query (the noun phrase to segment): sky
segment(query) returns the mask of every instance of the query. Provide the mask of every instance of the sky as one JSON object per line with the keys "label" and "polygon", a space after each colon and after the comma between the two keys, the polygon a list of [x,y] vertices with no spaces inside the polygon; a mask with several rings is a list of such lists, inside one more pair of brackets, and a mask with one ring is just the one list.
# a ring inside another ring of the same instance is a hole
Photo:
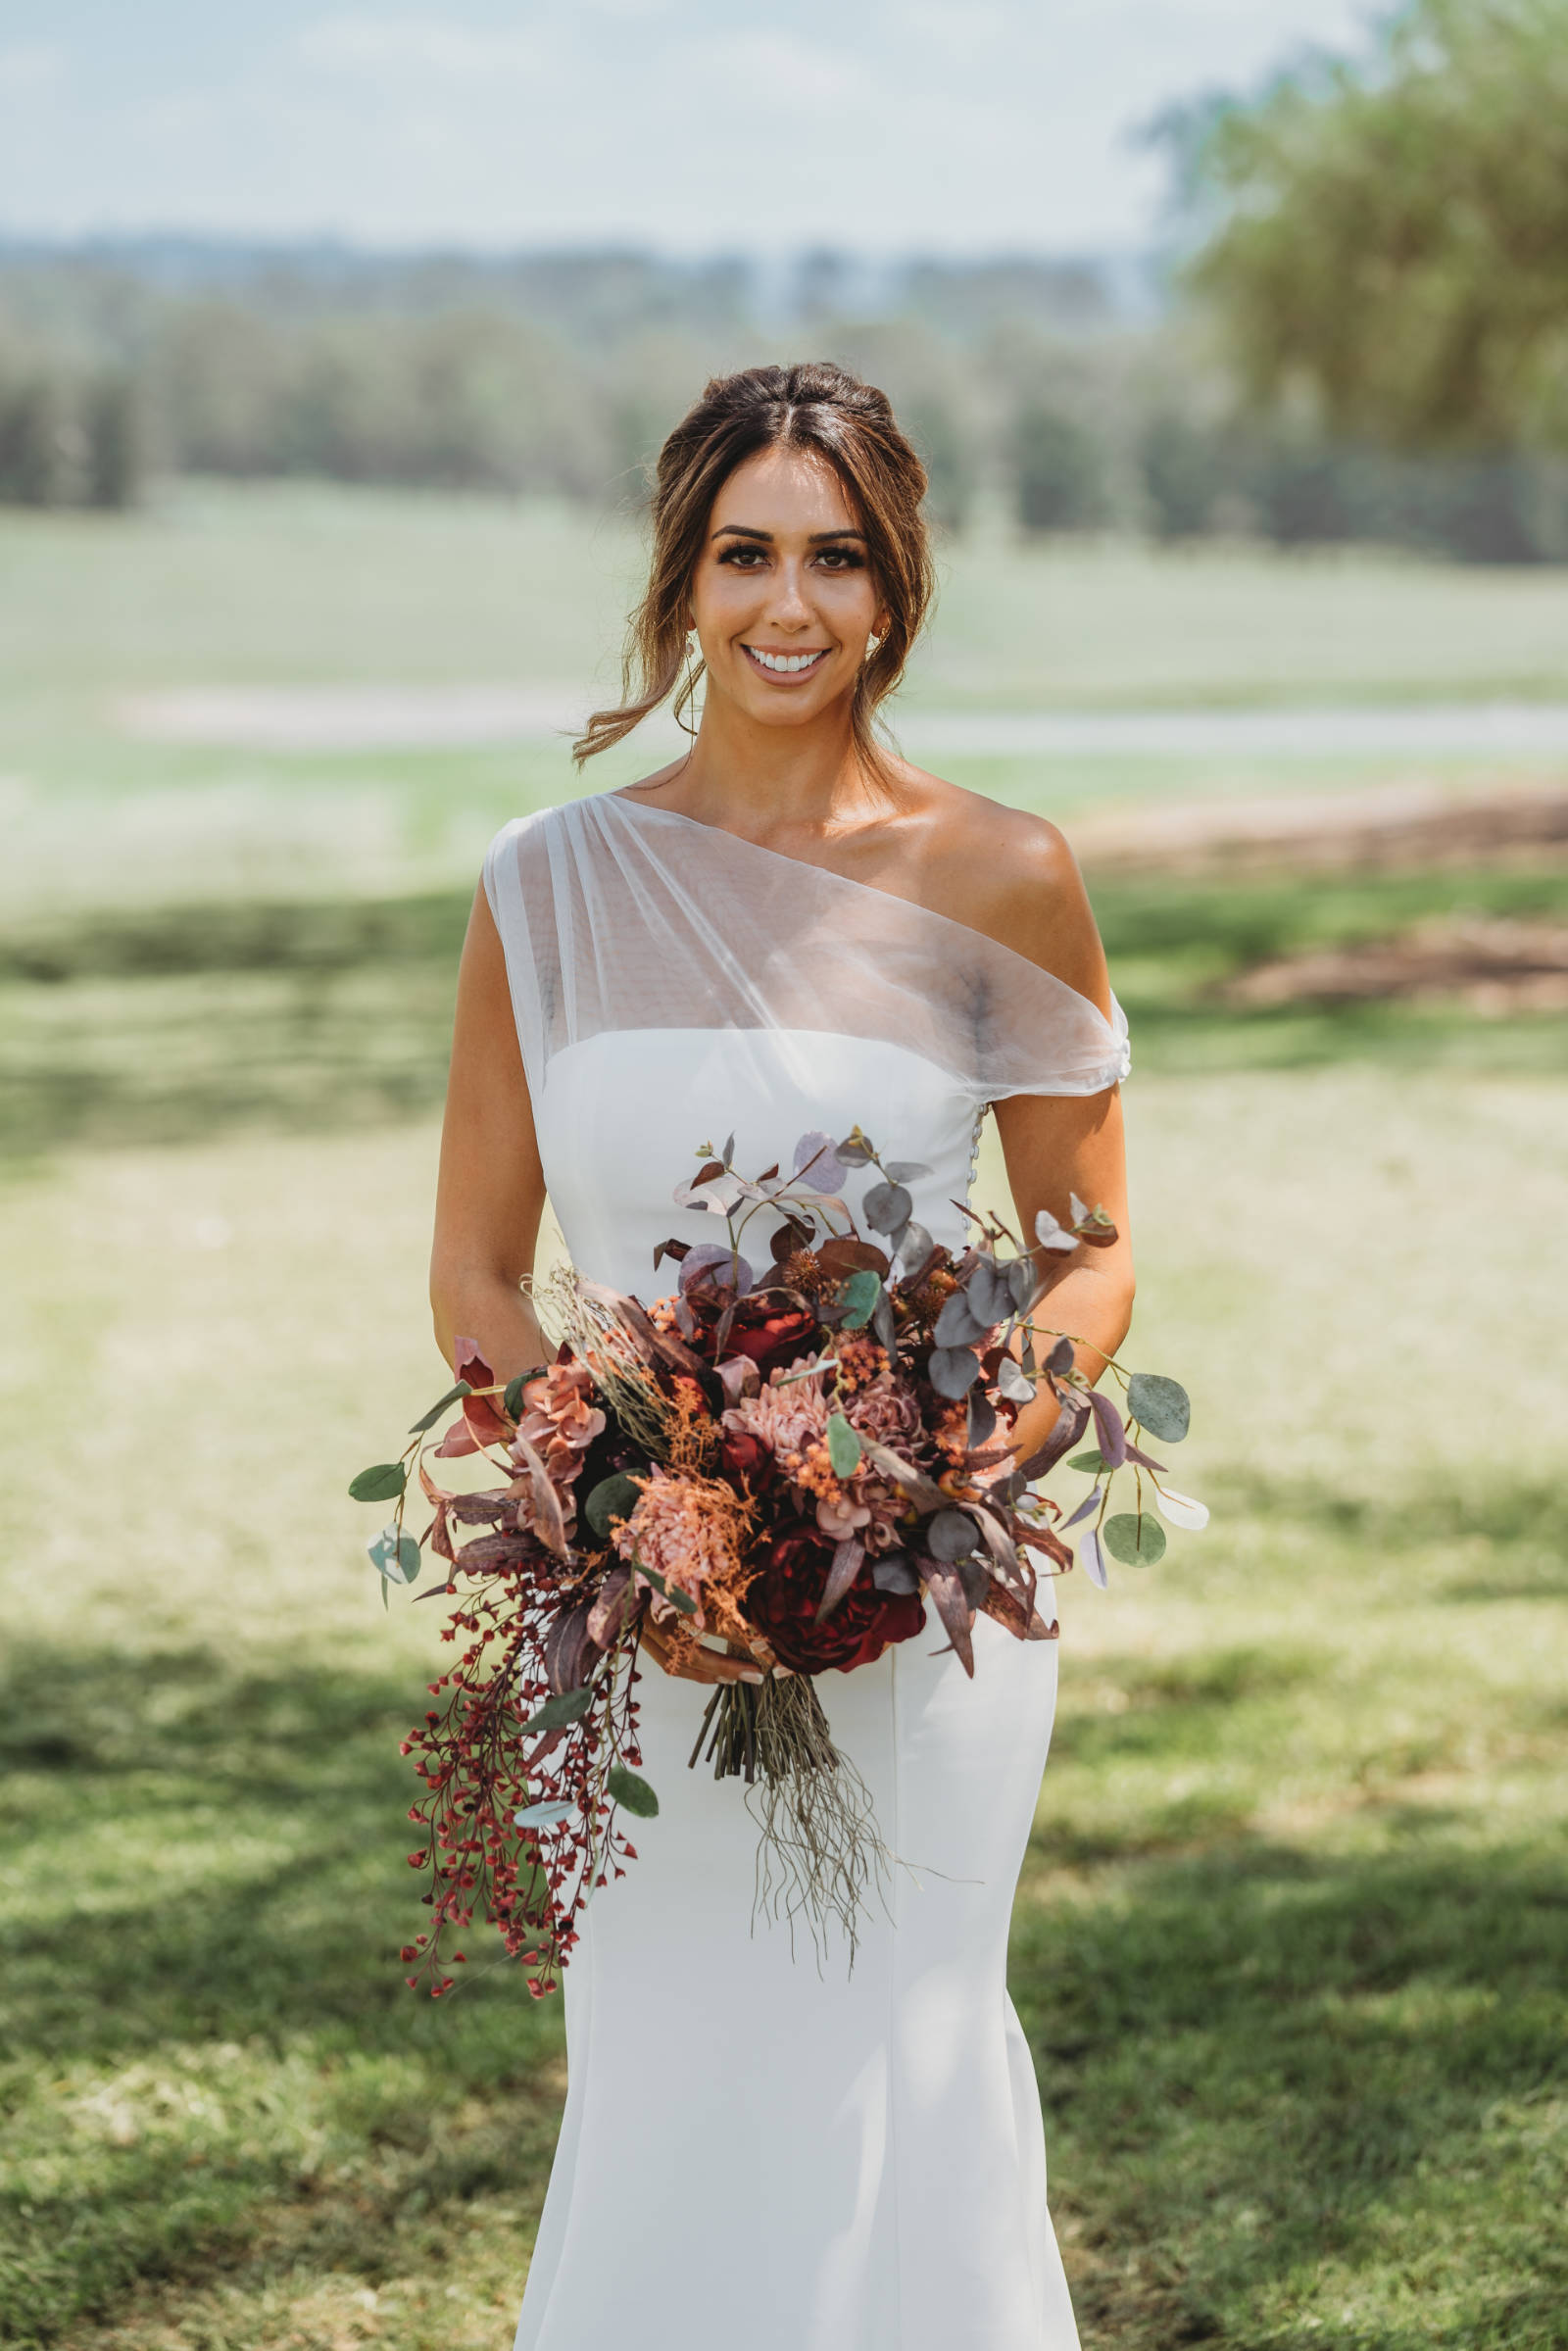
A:
{"label": "sky", "polygon": [[282,239],[325,235],[387,248],[453,243],[490,249],[627,243],[677,253],[796,251],[819,243],[864,253],[1096,252],[1144,246],[1158,227],[1164,170],[1130,134],[1159,109],[1215,85],[1245,87],[1303,46],[1360,47],[1371,13],[1366,0],[791,0],[789,7],[744,9],[727,0],[465,0],[439,6],[336,6],[313,0],[0,0],[0,236],[58,236],[166,230]]}

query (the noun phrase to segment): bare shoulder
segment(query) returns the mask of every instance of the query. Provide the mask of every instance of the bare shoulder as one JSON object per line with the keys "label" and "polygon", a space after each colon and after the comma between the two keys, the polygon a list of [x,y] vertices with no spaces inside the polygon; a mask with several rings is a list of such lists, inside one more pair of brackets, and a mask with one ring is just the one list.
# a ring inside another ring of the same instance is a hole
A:
{"label": "bare shoulder", "polygon": [[1106,1000],[1103,954],[1080,870],[1065,834],[1050,820],[915,769],[909,771],[921,831],[924,903],[1009,947],[1103,1004]]}

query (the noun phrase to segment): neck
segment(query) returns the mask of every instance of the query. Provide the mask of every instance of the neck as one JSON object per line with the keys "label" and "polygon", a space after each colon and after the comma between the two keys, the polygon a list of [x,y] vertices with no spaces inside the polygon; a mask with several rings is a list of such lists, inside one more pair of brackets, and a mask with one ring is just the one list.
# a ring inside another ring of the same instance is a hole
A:
{"label": "neck", "polygon": [[687,757],[670,771],[662,799],[685,812],[760,842],[789,833],[823,835],[887,812],[887,794],[867,775],[853,739],[848,696],[807,725],[791,726],[761,724],[726,699],[710,691],[696,741]]}

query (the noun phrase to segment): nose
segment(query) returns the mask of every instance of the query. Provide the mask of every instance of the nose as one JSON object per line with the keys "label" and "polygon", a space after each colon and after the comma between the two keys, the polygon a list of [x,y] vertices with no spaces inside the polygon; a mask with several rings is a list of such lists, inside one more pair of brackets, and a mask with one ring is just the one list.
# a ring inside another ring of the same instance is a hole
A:
{"label": "nose", "polygon": [[787,562],[780,566],[775,576],[774,592],[769,602],[766,617],[770,623],[788,629],[803,629],[812,625],[815,617],[812,607],[805,592],[803,565],[794,562]]}

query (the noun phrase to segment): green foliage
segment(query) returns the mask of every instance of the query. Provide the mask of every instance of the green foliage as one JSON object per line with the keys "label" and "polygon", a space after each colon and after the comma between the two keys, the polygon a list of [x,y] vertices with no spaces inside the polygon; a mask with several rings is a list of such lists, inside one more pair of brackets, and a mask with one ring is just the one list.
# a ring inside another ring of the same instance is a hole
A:
{"label": "green foliage", "polygon": [[394,1499],[404,1492],[408,1474],[405,1464],[401,1462],[374,1465],[358,1473],[349,1484],[348,1492],[351,1498],[362,1502]]}
{"label": "green foliage", "polygon": [[608,1792],[616,1804],[639,1818],[656,1818],[660,1809],[659,1799],[652,1786],[638,1774],[625,1765],[617,1763],[612,1767],[607,1777]]}
{"label": "green foliage", "polygon": [[1101,1532],[1104,1546],[1113,1558],[1125,1565],[1150,1566],[1157,1564],[1166,1553],[1167,1543],[1165,1533],[1154,1518],[1149,1514],[1117,1513],[1107,1518]]}
{"label": "green foliage", "polygon": [[859,1464],[862,1448],[858,1433],[841,1412],[833,1412],[827,1422],[827,1445],[830,1463],[836,1476],[843,1478],[851,1476]]}
{"label": "green foliage", "polygon": [[1109,522],[1112,513],[1104,445],[1089,425],[1065,410],[1035,399],[1022,404],[1014,419],[1011,451],[1019,520],[1027,531],[1040,532],[1094,528]]}
{"label": "green foliage", "polygon": [[1417,448],[1442,441],[1502,451],[1530,442],[1568,443],[1568,0],[1417,0],[1394,19],[1368,68],[1320,60],[1276,81],[1257,102],[1212,106],[1188,122],[1194,173],[1225,214],[1190,269],[1190,283],[1216,309],[1243,378],[1260,404],[1306,386],[1334,433]]}

